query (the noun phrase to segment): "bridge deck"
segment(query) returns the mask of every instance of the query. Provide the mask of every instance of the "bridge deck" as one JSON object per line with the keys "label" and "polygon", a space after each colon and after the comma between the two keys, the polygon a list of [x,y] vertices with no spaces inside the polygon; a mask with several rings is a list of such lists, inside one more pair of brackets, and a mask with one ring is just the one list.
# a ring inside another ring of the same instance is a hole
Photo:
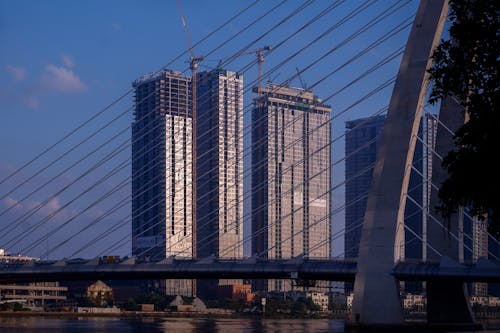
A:
{"label": "bridge deck", "polygon": [[[133,259],[119,263],[101,263],[98,259],[90,260],[74,260],[60,261],[0,264],[0,281],[5,282],[36,281],[89,280],[103,279],[108,280],[144,279],[286,279],[290,278],[308,280],[354,281],[357,264],[355,260],[324,260],[302,259],[280,260],[252,259],[225,261],[212,259],[192,260],[181,260],[170,258],[159,262],[135,262]],[[480,260],[475,264],[458,264],[444,257],[439,263],[402,262],[396,264],[392,273],[398,280],[417,280],[424,281],[441,279],[456,280],[466,282],[491,282],[500,283],[500,265],[488,260]]]}
{"label": "bridge deck", "polygon": [[398,263],[393,270],[393,275],[400,280],[418,280],[422,281],[437,280],[451,280],[467,282],[481,282],[500,283],[500,266],[492,261],[484,259],[480,259],[476,264],[459,264],[444,257],[440,263],[402,262]]}
{"label": "bridge deck", "polygon": [[109,264],[92,261],[84,263],[77,263],[69,264],[65,262],[39,263],[33,263],[21,265],[9,265],[0,269],[0,281],[11,281],[11,282],[32,280],[43,281],[61,280],[130,279],[244,279],[296,278],[307,280],[324,280],[353,281],[356,271],[356,263],[351,261],[311,260],[289,260],[273,261],[261,260],[219,261],[169,260],[171,261],[136,263],[128,262]]}

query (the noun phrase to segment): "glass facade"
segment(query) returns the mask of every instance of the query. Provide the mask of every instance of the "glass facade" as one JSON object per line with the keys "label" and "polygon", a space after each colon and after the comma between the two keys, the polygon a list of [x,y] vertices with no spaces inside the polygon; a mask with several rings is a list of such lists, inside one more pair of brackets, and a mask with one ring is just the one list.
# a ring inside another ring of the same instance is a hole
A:
{"label": "glass facade", "polygon": [[243,78],[241,74],[221,69],[199,73],[197,80],[197,180],[197,214],[198,218],[197,229],[197,255],[201,258],[213,255],[219,258],[241,258],[243,254],[243,228],[242,223],[243,211]]}
{"label": "glass facade", "polygon": [[[199,258],[205,258],[211,256],[224,259],[243,258],[243,252],[243,99],[243,78],[241,74],[222,69],[200,72],[197,78],[197,213],[197,254]],[[242,284],[242,280],[199,280],[198,285],[198,294],[205,298],[215,298],[217,285]]]}
{"label": "glass facade", "polygon": [[[331,250],[330,204],[331,200],[330,189],[331,158],[330,139],[330,117],[331,109],[310,92],[303,89],[288,87],[281,87],[272,84],[262,90],[262,96],[256,98],[252,119],[252,252],[271,259],[285,259],[300,256],[312,258],[329,258]],[[280,280],[269,280],[266,286],[261,285],[258,289],[277,290],[291,290],[290,281]]]}
{"label": "glass facade", "polygon": [[[346,160],[345,174],[346,182],[345,200],[346,204],[345,227],[345,258],[354,258],[358,257],[358,251],[361,235],[361,230],[367,203],[367,198],[371,185],[373,169],[376,159],[378,143],[385,120],[385,115],[358,119],[346,122],[346,144],[345,148]],[[424,235],[424,231],[428,220],[427,214],[423,214],[423,208],[434,216],[434,212],[430,211],[430,197],[432,173],[433,149],[435,144],[437,129],[437,122],[431,115],[423,115],[416,142],[407,195],[412,199],[406,199],[405,214],[405,225],[414,232],[405,229],[404,244],[402,244],[404,256],[409,259],[421,259],[424,255],[424,245],[421,239]],[[421,291],[421,283],[406,283],[406,290],[414,292]],[[346,282],[346,291],[350,292],[352,284]]]}
{"label": "glass facade", "polygon": [[373,169],[373,165],[376,159],[378,140],[385,121],[385,116],[375,116],[377,117],[363,118],[346,122],[345,151],[345,177],[346,181],[345,186],[345,227],[344,256],[347,258],[356,258],[358,255],[358,247],[360,242],[361,230],[361,223],[363,222],[367,201],[367,197],[371,182]]}
{"label": "glass facade", "polygon": [[[173,71],[166,70],[144,76],[133,83],[135,90],[135,104],[134,121],[132,125],[132,254],[140,258],[150,260],[161,260],[171,256],[192,258],[192,237],[191,190],[192,186],[191,167],[192,155],[191,150],[192,144],[191,79]],[[168,280],[160,282],[167,294],[192,295],[191,281]]]}

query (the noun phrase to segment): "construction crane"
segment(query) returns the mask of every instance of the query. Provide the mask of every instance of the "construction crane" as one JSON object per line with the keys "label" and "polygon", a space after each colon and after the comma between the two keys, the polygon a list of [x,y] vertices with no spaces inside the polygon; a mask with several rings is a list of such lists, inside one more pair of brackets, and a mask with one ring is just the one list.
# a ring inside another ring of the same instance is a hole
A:
{"label": "construction crane", "polygon": [[199,62],[204,61],[204,56],[195,56],[194,50],[190,36],[186,21],[184,17],[180,0],[177,0],[177,4],[182,24],[184,31],[186,42],[190,52],[190,67],[192,74],[192,86],[193,116],[196,112],[196,83],[198,67]]}
{"label": "construction crane", "polygon": [[[262,81],[262,69],[265,58],[264,51],[269,51],[273,50],[271,45],[266,45],[266,46],[259,48],[247,51],[233,55],[234,56],[224,58],[224,59],[231,58],[235,58],[246,55],[250,54],[254,54],[257,56],[258,70],[258,80],[257,93],[260,98],[261,93]],[[221,66],[222,62],[222,60],[219,61],[219,66]]]}
{"label": "construction crane", "polygon": [[[195,258],[197,257],[197,204],[196,179],[197,156],[196,135],[197,119],[196,115],[197,111],[197,74],[199,61],[200,62],[204,60],[204,56],[195,56],[195,55],[188,28],[184,17],[180,0],[177,0],[177,4],[185,36],[186,42],[190,52],[190,67],[192,75],[191,86],[192,84],[192,129],[191,127],[192,134],[192,163],[191,161],[192,168],[191,172],[192,178],[191,182],[192,202],[191,217],[192,215],[192,257]],[[193,281],[193,295],[196,295],[196,285]]]}

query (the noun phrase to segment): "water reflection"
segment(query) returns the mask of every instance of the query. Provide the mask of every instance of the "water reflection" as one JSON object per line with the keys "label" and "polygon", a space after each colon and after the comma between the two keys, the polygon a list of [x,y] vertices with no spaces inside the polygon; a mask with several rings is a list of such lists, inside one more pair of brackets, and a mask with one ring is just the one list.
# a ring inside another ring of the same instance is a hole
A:
{"label": "water reflection", "polygon": [[189,319],[185,318],[173,318],[164,320],[161,325],[164,333],[197,333],[201,332],[228,333],[242,332],[247,333],[290,333],[313,332],[321,333],[322,332],[344,332],[344,327],[343,322],[330,320],[287,319],[260,319],[242,318],[232,319],[220,318],[216,319],[196,318]]}
{"label": "water reflection", "polygon": [[136,319],[114,318],[64,318],[42,317],[0,317],[0,332],[12,332],[17,333],[34,332],[51,333],[60,332],[64,333],[95,332],[127,333],[132,332],[165,333],[235,333],[239,332],[248,333],[301,333],[344,332],[343,322],[330,320],[290,319],[223,318],[148,318]]}

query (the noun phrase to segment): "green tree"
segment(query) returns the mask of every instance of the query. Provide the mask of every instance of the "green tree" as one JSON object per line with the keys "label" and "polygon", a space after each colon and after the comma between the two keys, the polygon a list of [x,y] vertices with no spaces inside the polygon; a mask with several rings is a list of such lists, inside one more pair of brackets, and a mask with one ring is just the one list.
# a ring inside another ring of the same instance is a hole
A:
{"label": "green tree", "polygon": [[310,297],[306,299],[305,302],[307,309],[314,312],[321,311],[321,307],[315,303],[313,301]]}
{"label": "green tree", "polygon": [[155,311],[164,310],[167,306],[169,302],[169,301],[166,296],[161,295],[157,293],[145,293],[147,294],[142,294],[136,299],[136,303],[139,304],[154,304],[155,310]]}
{"label": "green tree", "polygon": [[125,305],[125,309],[128,311],[136,311],[137,309],[137,304],[134,298],[129,298],[126,303]]}
{"label": "green tree", "polygon": [[23,304],[16,302],[14,303],[13,304],[13,311],[23,311],[24,309],[24,308]]}
{"label": "green tree", "polygon": [[84,298],[79,298],[77,302],[78,306],[83,307],[94,307],[95,305],[94,301],[91,298],[87,297],[82,297]]}
{"label": "green tree", "polygon": [[0,311],[20,311],[24,310],[24,308],[22,304],[18,302],[7,302],[9,303],[4,303],[0,304]]}
{"label": "green tree", "polygon": [[448,40],[442,40],[433,55],[434,64],[429,71],[434,84],[429,102],[435,103],[445,98],[452,98],[466,110],[469,120],[454,134],[455,148],[443,158],[443,165],[449,176],[442,184],[439,192],[440,204],[438,208],[444,217],[448,217],[461,206],[470,208],[472,214],[480,219],[487,219],[490,231],[498,237],[500,236],[500,171],[495,162],[496,154],[500,149],[499,80],[498,76],[499,66],[499,22],[500,0],[449,0],[450,8],[449,18],[451,22]]}
{"label": "green tree", "polygon": [[298,301],[294,303],[292,309],[292,313],[297,314],[302,314],[300,315],[306,314],[308,310],[306,305],[303,300],[298,300]]}

